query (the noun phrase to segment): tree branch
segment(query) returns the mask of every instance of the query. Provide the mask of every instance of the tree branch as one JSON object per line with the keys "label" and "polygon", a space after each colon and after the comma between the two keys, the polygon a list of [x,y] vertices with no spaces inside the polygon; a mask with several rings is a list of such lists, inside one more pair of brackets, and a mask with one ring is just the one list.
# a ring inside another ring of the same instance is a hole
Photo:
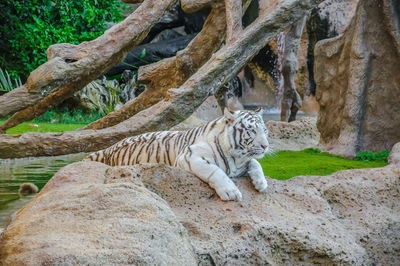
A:
{"label": "tree branch", "polygon": [[[115,125],[125,120],[143,110],[155,104],[164,98],[169,88],[179,87],[204,64],[221,45],[225,37],[226,23],[224,13],[225,12],[223,4],[215,4],[206,20],[202,30],[188,46],[174,57],[166,59],[156,63],[141,67],[139,70],[139,80],[147,85],[148,89],[136,98],[124,105],[123,107],[92,123],[83,129],[100,129]],[[243,10],[246,10],[251,1],[245,0],[243,3]]]}
{"label": "tree branch", "polygon": [[300,42],[304,27],[307,19],[307,14],[297,22],[298,23],[293,24],[289,30],[286,36],[284,53],[283,54],[282,71],[284,92],[283,90],[283,97],[281,101],[281,121],[291,121],[295,120],[296,115],[302,104],[301,98],[296,89],[295,79],[298,69],[298,64],[297,55]]}
{"label": "tree branch", "polygon": [[100,129],[115,125],[125,120],[139,112],[155,104],[164,98],[169,88],[179,87],[207,61],[211,56],[221,45],[224,39],[225,28],[225,21],[223,5],[216,5],[211,11],[205,22],[202,30],[189,44],[186,48],[178,52],[176,56],[162,60],[156,63],[141,67],[139,70],[139,80],[147,85],[147,90],[136,98],[126,103],[123,107],[92,123],[83,129]]}
{"label": "tree branch", "polygon": [[227,45],[220,50],[189,79],[178,89],[171,89],[166,99],[113,127],[100,130],[88,130],[60,133],[27,133],[20,135],[2,135],[0,139],[0,158],[53,155],[81,152],[87,152],[105,148],[125,137],[157,130],[165,130],[187,118],[209,95],[215,93],[221,86],[234,77],[249,60],[269,41],[280,32],[291,25],[292,21],[297,21],[303,17],[306,11],[319,4],[323,0],[283,0],[274,12],[262,16],[244,30],[240,39],[230,45]]}
{"label": "tree branch", "polygon": [[211,7],[214,2],[218,2],[214,0],[182,0],[180,1],[182,10],[187,13],[193,13],[198,11],[202,9],[207,7]]}
{"label": "tree branch", "polygon": [[226,43],[229,44],[235,41],[238,36],[241,32],[243,28],[242,27],[242,1],[238,0],[225,0],[226,18],[227,29],[226,38]]}

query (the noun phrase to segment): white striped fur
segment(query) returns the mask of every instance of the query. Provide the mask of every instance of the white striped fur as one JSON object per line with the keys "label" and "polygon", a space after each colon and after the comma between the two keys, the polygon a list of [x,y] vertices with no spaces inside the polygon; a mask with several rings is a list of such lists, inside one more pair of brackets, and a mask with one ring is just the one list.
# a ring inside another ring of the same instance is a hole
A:
{"label": "white striped fur", "polygon": [[230,178],[247,174],[249,175],[256,189],[261,192],[266,190],[267,183],[260,164],[254,159],[263,157],[269,150],[269,144],[267,138],[268,133],[261,116],[261,111],[239,111],[231,112],[225,108],[224,116],[210,122],[203,126],[184,131],[166,131],[149,133],[127,138],[106,149],[93,153],[86,160],[98,161],[112,166],[123,165],[132,165],[140,163],[163,163],[184,169],[194,174],[214,188],[222,200],[242,200],[241,193]]}

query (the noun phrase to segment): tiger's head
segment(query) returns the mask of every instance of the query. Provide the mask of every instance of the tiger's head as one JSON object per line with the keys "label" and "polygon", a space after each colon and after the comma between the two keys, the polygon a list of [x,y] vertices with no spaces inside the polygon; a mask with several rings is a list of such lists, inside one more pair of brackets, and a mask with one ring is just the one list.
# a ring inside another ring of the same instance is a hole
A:
{"label": "tiger's head", "polygon": [[270,150],[270,146],[268,140],[268,131],[262,117],[262,108],[255,111],[242,110],[233,112],[225,108],[224,112],[224,116],[229,126],[228,133],[229,142],[233,148],[233,153],[237,155],[246,156],[253,158],[263,158]]}

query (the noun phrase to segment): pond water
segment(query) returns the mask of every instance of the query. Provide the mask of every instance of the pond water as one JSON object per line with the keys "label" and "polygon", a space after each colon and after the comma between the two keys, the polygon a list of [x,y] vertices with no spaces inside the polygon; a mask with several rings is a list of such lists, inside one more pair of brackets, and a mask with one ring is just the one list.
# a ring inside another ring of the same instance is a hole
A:
{"label": "pond water", "polygon": [[34,183],[40,190],[54,174],[61,168],[66,165],[83,159],[86,155],[85,153],[76,154],[50,157],[27,158],[11,159],[0,159],[0,233],[9,222],[12,214],[21,207],[32,200],[35,196],[20,196],[18,192],[19,187],[22,183],[29,182]]}
{"label": "pond water", "polygon": [[[265,122],[268,121],[280,121],[280,109],[276,108],[272,109],[270,109],[264,110],[264,111],[262,115]],[[316,117],[319,115],[315,113],[313,114],[309,114],[302,111],[299,111],[296,116],[297,121],[298,120],[303,117]],[[252,109],[254,109],[253,107]]]}

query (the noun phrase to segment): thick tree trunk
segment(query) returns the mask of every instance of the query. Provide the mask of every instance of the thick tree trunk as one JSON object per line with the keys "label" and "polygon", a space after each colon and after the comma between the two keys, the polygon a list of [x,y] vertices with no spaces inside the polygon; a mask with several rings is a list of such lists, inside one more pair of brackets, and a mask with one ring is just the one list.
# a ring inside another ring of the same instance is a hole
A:
{"label": "thick tree trunk", "polygon": [[107,147],[125,137],[139,134],[150,131],[167,129],[187,118],[210,94],[214,94],[220,87],[235,76],[249,60],[277,34],[304,16],[306,11],[323,0],[287,0],[281,2],[278,8],[270,14],[266,14],[259,18],[242,32],[237,41],[224,47],[217,53],[178,89],[171,89],[166,99],[113,127],[100,130],[88,130],[60,133],[27,133],[20,135],[2,135],[0,139],[0,158],[33,156],[56,155],[95,150]]}
{"label": "thick tree trunk", "polygon": [[178,0],[146,0],[139,8],[122,22],[107,30],[103,35],[92,41],[83,43],[79,45],[63,44],[51,45],[47,51],[48,61],[32,72],[28,78],[26,84],[0,97],[0,118],[16,112],[20,110],[25,110],[13,116],[14,124],[30,120],[36,116],[41,114],[70,96],[74,93],[121,61],[132,48],[140,43],[154,24],[156,24],[163,13],[175,4]]}
{"label": "thick tree trunk", "polygon": [[292,26],[287,34],[285,42],[285,47],[283,55],[282,69],[283,83],[284,90],[283,91],[283,97],[281,103],[281,121],[295,121],[297,113],[302,104],[301,98],[296,89],[295,79],[297,74],[298,66],[297,54],[300,43],[301,36],[306,22],[307,15]]}

